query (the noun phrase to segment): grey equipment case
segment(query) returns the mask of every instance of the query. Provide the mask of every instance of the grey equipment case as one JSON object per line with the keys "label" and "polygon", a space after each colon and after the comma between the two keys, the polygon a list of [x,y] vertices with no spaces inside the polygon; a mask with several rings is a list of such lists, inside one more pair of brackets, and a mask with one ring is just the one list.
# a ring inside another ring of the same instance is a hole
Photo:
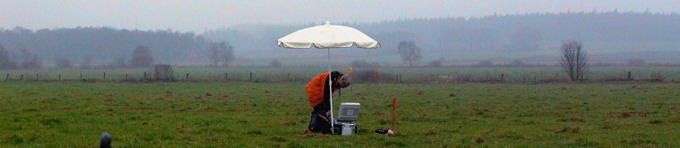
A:
{"label": "grey equipment case", "polygon": [[337,119],[333,119],[335,120],[334,130],[336,134],[341,134],[339,135],[347,136],[352,135],[357,132],[357,126],[355,122],[358,118],[360,109],[360,103],[348,102],[345,102],[341,103],[340,108]]}

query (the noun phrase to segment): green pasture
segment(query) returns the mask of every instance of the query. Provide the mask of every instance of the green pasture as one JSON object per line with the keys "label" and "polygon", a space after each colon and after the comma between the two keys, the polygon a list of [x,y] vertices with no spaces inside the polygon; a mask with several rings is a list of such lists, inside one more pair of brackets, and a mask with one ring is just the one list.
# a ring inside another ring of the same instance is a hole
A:
{"label": "green pasture", "polygon": [[[304,83],[199,82],[159,83],[5,82],[0,84],[0,147],[96,147],[100,136],[104,132],[111,133],[114,147],[458,147],[680,147],[677,131],[680,127],[680,86],[672,84],[551,84],[531,85],[509,84],[412,85],[402,84],[355,84],[349,89],[344,89],[341,96],[336,93],[336,102],[358,102],[362,104],[358,133],[353,136],[306,135],[301,133],[306,129],[311,108],[308,104],[304,92]],[[398,135],[384,135],[373,133],[376,128],[389,128],[390,120],[391,98],[398,98]]]}

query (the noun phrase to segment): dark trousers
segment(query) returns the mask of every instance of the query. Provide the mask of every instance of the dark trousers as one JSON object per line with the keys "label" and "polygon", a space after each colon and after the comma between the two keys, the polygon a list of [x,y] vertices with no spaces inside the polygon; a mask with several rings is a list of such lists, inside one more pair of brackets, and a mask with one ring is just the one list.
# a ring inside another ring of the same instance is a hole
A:
{"label": "dark trousers", "polygon": [[320,105],[315,106],[310,119],[309,130],[310,130],[315,133],[320,133],[327,134],[331,133],[331,120],[328,114],[329,109],[325,108],[324,105],[318,104]]}

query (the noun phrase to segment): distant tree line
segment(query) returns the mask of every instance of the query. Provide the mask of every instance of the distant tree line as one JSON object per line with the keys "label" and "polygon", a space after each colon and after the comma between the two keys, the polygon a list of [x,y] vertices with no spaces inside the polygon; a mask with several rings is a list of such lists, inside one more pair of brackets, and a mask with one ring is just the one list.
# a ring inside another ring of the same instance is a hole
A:
{"label": "distant tree line", "polygon": [[216,65],[228,66],[236,58],[234,48],[227,41],[213,42],[193,33],[181,33],[168,30],[150,31],[131,30],[106,28],[92,28],[52,29],[45,29],[34,31],[18,27],[10,30],[0,29],[0,69],[41,69],[45,62],[53,64],[58,68],[65,69],[78,68],[82,69],[101,68],[122,68],[126,67],[139,68],[149,67],[155,62],[169,63],[186,62],[200,63],[204,62]]}
{"label": "distant tree line", "polygon": [[[83,27],[60,29],[52,29],[30,30],[20,27],[12,29],[0,29],[0,44],[4,45],[5,56],[18,56],[15,59],[17,67],[23,68],[23,64],[29,67],[35,67],[40,62],[54,63],[61,66],[69,66],[65,63],[70,63],[75,64],[79,63],[88,67],[94,65],[105,65],[111,63],[110,61],[122,59],[119,57],[128,57],[136,51],[138,46],[142,45],[148,48],[148,52],[155,54],[155,61],[172,62],[199,62],[206,61],[206,49],[211,42],[203,37],[194,33],[188,32],[178,32],[170,30],[161,30],[149,31],[118,29],[103,27]],[[145,61],[133,61],[136,63]],[[138,57],[143,59],[149,57]]]}
{"label": "distant tree line", "polygon": [[42,65],[42,62],[38,56],[32,53],[29,49],[25,48],[21,48],[19,56],[13,56],[1,43],[0,45],[0,69],[40,69]]}
{"label": "distant tree line", "polygon": [[[402,41],[412,41],[427,54],[423,54],[424,58],[430,55],[446,56],[454,58],[463,57],[468,54],[474,54],[482,56],[491,56],[487,53],[497,53],[501,54],[512,53],[510,58],[518,58],[542,56],[555,57],[549,54],[553,47],[560,44],[563,39],[578,39],[601,52],[612,53],[623,53],[628,52],[607,45],[620,43],[634,46],[651,43],[664,49],[671,49],[680,48],[678,44],[666,44],[680,41],[680,37],[677,26],[680,26],[680,14],[676,13],[633,13],[612,11],[608,12],[535,13],[515,15],[498,15],[468,18],[450,17],[419,19],[407,19],[370,23],[352,23],[338,24],[350,26],[362,31],[376,40],[381,42],[382,48],[375,50],[337,50],[332,54],[347,55],[359,55],[369,57],[385,55],[391,56],[399,54],[398,47]],[[232,41],[234,48],[247,50],[248,54],[243,54],[249,58],[278,58],[273,56],[317,56],[313,53],[305,52],[292,52],[288,50],[280,50],[271,42],[289,33],[312,25],[308,24],[291,26],[275,25],[247,25],[232,29],[210,31],[204,34],[206,38],[218,40]],[[622,57],[609,54],[617,60],[624,61],[630,58],[649,58],[644,55],[636,55],[632,57]],[[555,62],[548,58],[544,58],[542,62]],[[544,53],[539,56],[533,53]],[[662,60],[673,60],[668,57]]]}

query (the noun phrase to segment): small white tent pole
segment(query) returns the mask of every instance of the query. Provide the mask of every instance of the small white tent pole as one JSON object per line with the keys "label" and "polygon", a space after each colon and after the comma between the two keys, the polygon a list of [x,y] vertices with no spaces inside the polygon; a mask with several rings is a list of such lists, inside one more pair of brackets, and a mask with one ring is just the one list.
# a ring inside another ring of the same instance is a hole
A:
{"label": "small white tent pole", "polygon": [[331,130],[332,134],[336,134],[334,132],[334,127],[333,102],[332,81],[331,67],[330,54],[330,48],[327,48],[327,53],[328,67],[329,77],[328,75],[329,92],[330,110]]}

